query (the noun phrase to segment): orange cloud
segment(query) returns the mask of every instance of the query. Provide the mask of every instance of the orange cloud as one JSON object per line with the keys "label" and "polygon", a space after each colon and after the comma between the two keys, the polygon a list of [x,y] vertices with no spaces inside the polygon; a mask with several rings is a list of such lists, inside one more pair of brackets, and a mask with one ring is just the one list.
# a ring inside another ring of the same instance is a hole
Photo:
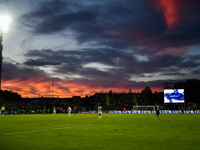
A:
{"label": "orange cloud", "polygon": [[183,13],[185,11],[196,8],[199,4],[199,1],[197,0],[187,1],[189,0],[159,0],[157,1],[152,1],[154,4],[155,8],[159,11],[163,12],[168,28],[172,28],[177,26],[180,21],[185,21],[184,19],[191,17],[194,17],[192,16],[187,16],[187,14]]}
{"label": "orange cloud", "polygon": [[87,94],[93,95],[95,91],[91,89],[89,89],[86,85],[82,85],[75,83],[69,83],[61,81],[56,82],[55,80],[54,85],[53,87],[52,85],[52,81],[50,80],[44,80],[32,78],[24,81],[19,81],[18,79],[14,80],[2,80],[2,90],[9,90],[11,89],[24,97],[39,97],[44,96],[49,97],[53,95],[61,98],[64,97],[80,96],[84,97]]}
{"label": "orange cloud", "polygon": [[177,2],[173,0],[166,0],[168,1],[164,0],[159,0],[159,3],[160,7],[164,13],[164,17],[165,15],[166,22],[168,26],[168,28],[172,28],[175,24],[177,20],[178,22],[178,18],[176,14],[177,13],[179,12],[179,9],[177,5]]}

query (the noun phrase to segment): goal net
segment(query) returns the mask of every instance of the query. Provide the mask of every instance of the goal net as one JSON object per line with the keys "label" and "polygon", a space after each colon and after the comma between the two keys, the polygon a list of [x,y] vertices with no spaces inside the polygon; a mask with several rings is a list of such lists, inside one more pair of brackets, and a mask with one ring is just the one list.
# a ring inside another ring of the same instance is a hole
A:
{"label": "goal net", "polygon": [[147,105],[145,106],[133,106],[133,111],[141,111],[139,110],[144,111],[155,111],[155,106],[153,105]]}

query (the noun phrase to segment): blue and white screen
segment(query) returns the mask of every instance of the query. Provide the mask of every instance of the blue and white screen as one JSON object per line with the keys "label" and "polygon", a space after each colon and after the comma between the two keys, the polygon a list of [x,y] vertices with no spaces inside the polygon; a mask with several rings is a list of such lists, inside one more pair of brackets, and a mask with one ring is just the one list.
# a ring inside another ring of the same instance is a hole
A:
{"label": "blue and white screen", "polygon": [[164,92],[164,103],[184,103],[184,89],[165,89]]}

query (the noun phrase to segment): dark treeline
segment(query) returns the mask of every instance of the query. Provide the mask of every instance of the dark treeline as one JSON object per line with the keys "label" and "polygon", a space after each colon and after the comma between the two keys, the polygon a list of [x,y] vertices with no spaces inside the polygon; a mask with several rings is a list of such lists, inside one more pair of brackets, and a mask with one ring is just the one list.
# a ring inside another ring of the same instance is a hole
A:
{"label": "dark treeline", "polygon": [[[195,103],[199,103],[200,101],[199,95],[200,93],[200,80],[194,79],[188,79],[188,80],[175,83],[174,84],[172,88],[177,89],[184,89],[185,102],[188,103],[188,102]],[[152,93],[152,90],[148,87],[147,87],[140,93],[144,93],[145,94],[147,99],[150,103],[151,104],[155,104],[155,102],[162,103],[163,103],[164,96],[164,92],[158,92]]]}
{"label": "dark treeline", "polygon": [[179,82],[174,84],[174,88],[184,88],[185,95],[185,99],[186,103],[188,102],[199,103],[200,101],[199,94],[200,96],[200,80],[194,79],[193,80],[189,79],[191,80],[187,80],[184,82]]}
{"label": "dark treeline", "polygon": [[1,99],[6,100],[21,100],[22,99],[21,95],[18,94],[18,93],[11,90],[1,90]]}
{"label": "dark treeline", "polygon": [[149,104],[154,105],[156,102],[163,103],[164,99],[163,101],[164,97],[164,92],[156,92],[152,93],[152,90],[148,87],[145,88],[145,89],[141,91],[141,94],[145,95],[146,98],[149,103]]}

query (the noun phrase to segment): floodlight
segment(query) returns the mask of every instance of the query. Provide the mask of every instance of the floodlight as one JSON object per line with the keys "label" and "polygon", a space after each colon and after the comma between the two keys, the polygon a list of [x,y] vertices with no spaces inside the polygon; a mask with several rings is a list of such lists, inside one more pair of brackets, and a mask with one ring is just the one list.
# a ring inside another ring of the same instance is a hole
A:
{"label": "floodlight", "polygon": [[7,16],[3,16],[5,17],[0,17],[0,26],[3,33],[7,33],[8,28],[8,24],[10,20],[11,19]]}
{"label": "floodlight", "polygon": [[8,25],[8,24],[10,20],[10,18],[6,16],[2,17],[0,17],[0,101],[1,99],[1,79],[2,65],[2,57],[3,59],[2,55],[3,47],[2,43],[3,39],[3,33],[7,33]]}

